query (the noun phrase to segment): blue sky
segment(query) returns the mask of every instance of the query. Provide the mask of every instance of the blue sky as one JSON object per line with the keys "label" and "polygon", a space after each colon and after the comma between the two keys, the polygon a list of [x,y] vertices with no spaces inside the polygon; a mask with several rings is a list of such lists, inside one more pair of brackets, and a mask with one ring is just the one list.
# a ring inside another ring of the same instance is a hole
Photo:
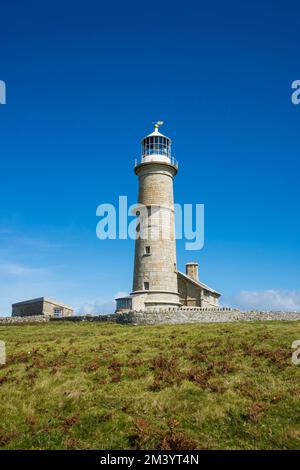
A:
{"label": "blue sky", "polygon": [[186,252],[182,241],[177,244],[178,265],[182,270],[186,261],[198,259],[200,279],[224,293],[223,302],[232,305],[300,309],[299,133],[300,107],[291,103],[291,82],[300,78],[299,61],[299,2],[247,1],[111,1],[30,1],[9,1],[1,5],[0,51],[0,78],[7,84],[7,105],[0,105],[0,156],[1,160],[0,209],[0,315],[10,314],[10,304],[14,301],[41,296],[58,298],[83,311],[110,310],[115,293],[131,291],[134,243],[130,240],[101,241],[96,238],[96,207],[103,202],[117,203],[119,195],[127,195],[129,203],[135,203],[137,195],[137,181],[133,171],[134,160],[140,153],[139,140],[153,128],[151,122],[160,118],[166,122],[163,131],[173,139],[173,152],[181,167],[175,181],[175,200],[179,203],[205,203],[205,246],[200,252]]}

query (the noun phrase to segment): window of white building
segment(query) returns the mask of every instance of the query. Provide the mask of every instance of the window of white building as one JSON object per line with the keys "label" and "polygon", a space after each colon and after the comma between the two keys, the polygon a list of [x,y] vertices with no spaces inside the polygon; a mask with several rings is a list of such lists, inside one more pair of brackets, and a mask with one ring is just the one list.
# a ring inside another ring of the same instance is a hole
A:
{"label": "window of white building", "polygon": [[62,309],[58,307],[55,307],[54,310],[54,315],[55,317],[59,317],[62,316]]}

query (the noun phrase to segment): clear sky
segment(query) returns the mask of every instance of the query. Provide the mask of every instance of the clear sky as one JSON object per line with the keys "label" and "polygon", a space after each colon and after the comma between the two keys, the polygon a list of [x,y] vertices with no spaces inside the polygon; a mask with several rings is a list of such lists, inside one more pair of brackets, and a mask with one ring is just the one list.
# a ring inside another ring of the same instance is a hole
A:
{"label": "clear sky", "polygon": [[130,240],[101,241],[96,238],[96,207],[103,202],[117,203],[119,195],[127,195],[129,203],[135,203],[137,195],[137,179],[133,171],[134,159],[140,155],[140,139],[152,129],[152,120],[164,119],[163,131],[173,139],[173,153],[181,165],[175,181],[175,200],[179,203],[205,203],[205,247],[199,252],[185,252],[183,241],[177,244],[178,267],[182,270],[186,261],[198,259],[201,280],[222,292],[224,304],[270,308],[300,309],[299,133],[300,123],[300,106],[291,104],[291,82],[300,78],[300,5],[298,1],[187,1],[162,0],[158,2],[138,0],[104,2],[89,0],[15,1],[1,3],[0,54],[0,78],[7,84],[7,105],[0,105],[0,143],[1,173],[0,196],[0,315],[10,314],[10,303],[28,298],[43,296],[58,298],[82,311],[110,310],[115,293],[131,291],[134,243]]}

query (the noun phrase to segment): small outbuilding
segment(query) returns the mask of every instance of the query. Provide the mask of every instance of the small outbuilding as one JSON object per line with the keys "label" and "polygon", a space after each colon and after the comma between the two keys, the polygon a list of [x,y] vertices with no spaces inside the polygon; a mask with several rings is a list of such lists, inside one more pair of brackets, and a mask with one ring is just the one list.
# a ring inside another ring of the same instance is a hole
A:
{"label": "small outbuilding", "polygon": [[194,307],[209,308],[217,308],[219,305],[219,299],[221,294],[212,288],[205,284],[199,281],[198,272],[198,262],[191,262],[186,264],[186,273],[177,272],[178,285],[178,289],[182,306]]}
{"label": "small outbuilding", "polygon": [[43,297],[34,299],[28,300],[12,304],[12,316],[29,316],[42,315],[54,317],[64,317],[73,315],[73,308],[58,301]]}

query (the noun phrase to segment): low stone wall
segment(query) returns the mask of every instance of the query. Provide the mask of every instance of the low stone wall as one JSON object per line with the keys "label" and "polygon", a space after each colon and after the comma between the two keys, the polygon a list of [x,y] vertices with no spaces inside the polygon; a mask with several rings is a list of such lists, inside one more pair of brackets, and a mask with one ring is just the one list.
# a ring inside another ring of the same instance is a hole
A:
{"label": "low stone wall", "polygon": [[28,316],[24,316],[20,317],[16,316],[12,317],[0,317],[0,325],[5,324],[5,325],[31,323],[36,323],[57,322],[63,322],[67,321],[76,322],[88,321],[97,322],[106,322],[111,321],[115,322],[117,316],[114,314],[108,314],[104,315],[95,315],[79,316],[61,317],[52,317],[44,315]]}
{"label": "low stone wall", "polygon": [[35,316],[24,316],[20,317],[16,316],[12,317],[0,317],[0,325],[5,324],[15,324],[36,323],[42,323],[49,322],[49,317],[47,316],[41,315],[37,315]]}
{"label": "low stone wall", "polygon": [[264,321],[268,320],[287,321],[300,321],[300,312],[273,312],[251,311],[242,311],[229,309],[199,310],[194,310],[188,308],[182,309],[168,311],[138,312],[132,312],[119,314],[116,319],[117,323],[130,324],[173,324],[196,323],[218,323],[242,321]]}
{"label": "low stone wall", "polygon": [[115,314],[91,315],[82,316],[62,317],[37,316],[21,317],[0,317],[0,325],[5,324],[5,325],[53,322],[81,322],[85,321],[94,322],[116,322],[120,324],[128,324],[139,325],[201,323],[220,323],[242,321],[294,321],[300,321],[300,312],[281,312],[243,311],[227,308],[217,308],[212,310],[196,308],[185,307],[181,309],[173,309],[162,311],[156,310],[144,312],[134,312]]}
{"label": "low stone wall", "polygon": [[70,321],[77,322],[87,321],[92,322],[115,322],[117,318],[117,314],[105,314],[101,315],[81,315],[66,317],[51,317],[50,320],[52,322],[62,322],[62,321],[66,322]]}

